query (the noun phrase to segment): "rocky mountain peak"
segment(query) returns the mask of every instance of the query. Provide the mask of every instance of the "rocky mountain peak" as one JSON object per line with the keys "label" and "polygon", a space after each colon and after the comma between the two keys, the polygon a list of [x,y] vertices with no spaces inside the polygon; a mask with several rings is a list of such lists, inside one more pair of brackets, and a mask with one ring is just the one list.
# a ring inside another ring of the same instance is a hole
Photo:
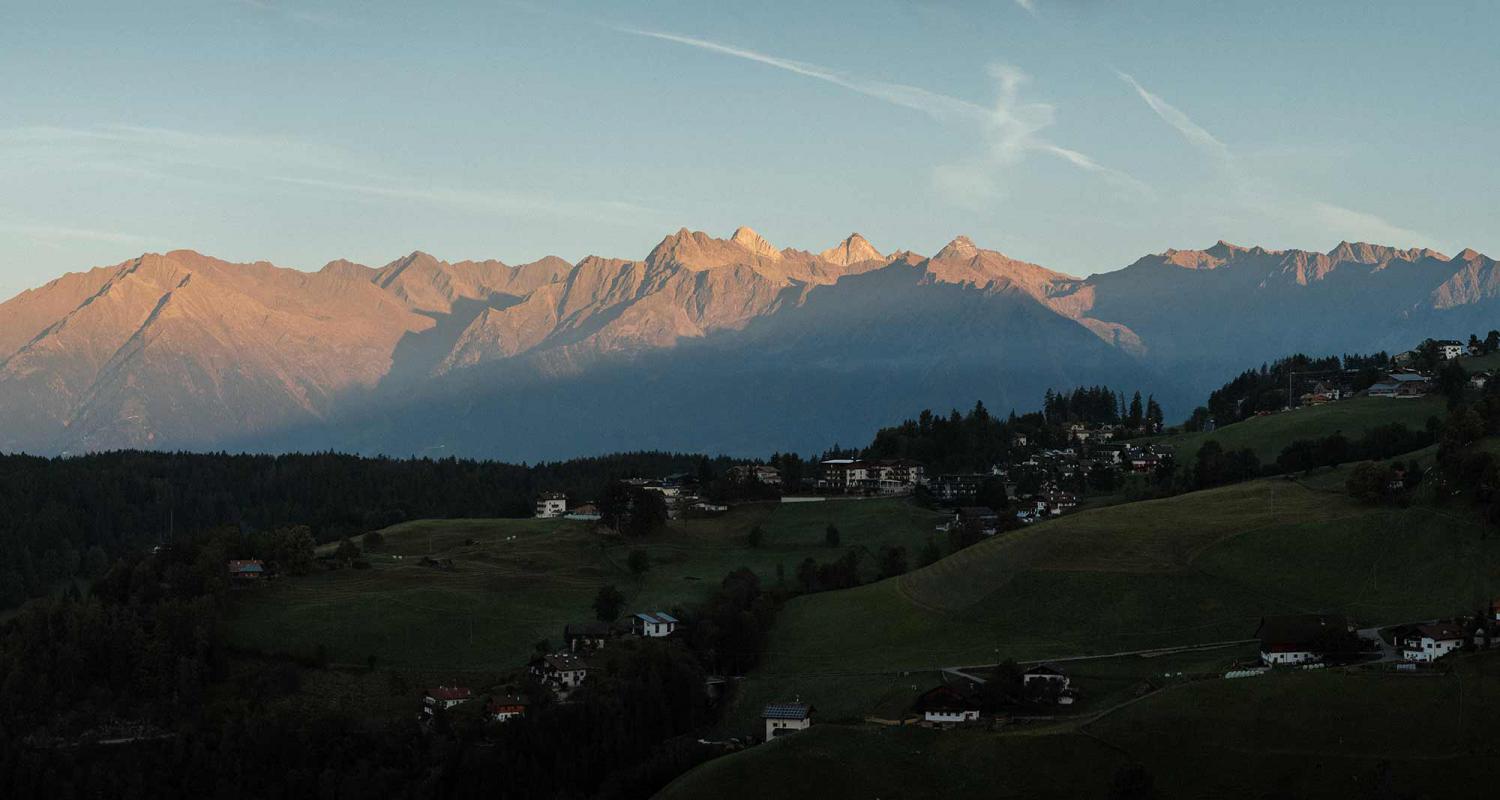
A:
{"label": "rocky mountain peak", "polygon": [[861,235],[857,231],[838,244],[818,254],[822,260],[843,266],[870,260],[884,260],[883,255]]}
{"label": "rocky mountain peak", "polygon": [[755,231],[747,226],[741,226],[735,230],[731,237],[730,241],[751,252],[769,259],[778,260],[782,258],[782,254],[777,248]]}
{"label": "rocky mountain peak", "polygon": [[938,254],[933,257],[934,260],[941,260],[949,258],[968,258],[979,254],[980,250],[967,236],[960,235],[956,237],[941,249]]}

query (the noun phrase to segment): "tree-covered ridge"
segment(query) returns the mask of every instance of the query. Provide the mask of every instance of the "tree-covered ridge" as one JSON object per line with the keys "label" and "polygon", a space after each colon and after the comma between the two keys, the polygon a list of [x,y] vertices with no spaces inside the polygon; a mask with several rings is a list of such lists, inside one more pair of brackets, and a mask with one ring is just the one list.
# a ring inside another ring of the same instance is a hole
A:
{"label": "tree-covered ridge", "polygon": [[0,456],[0,572],[0,607],[12,606],[72,576],[98,577],[114,558],[128,552],[229,525],[247,533],[306,525],[318,541],[333,541],[410,519],[530,516],[536,493],[547,490],[564,491],[574,498],[597,498],[612,480],[633,475],[659,475],[698,470],[706,462],[722,471],[729,460],[682,454],[642,452],[530,465],[456,459],[366,458],[343,454],[245,455],[121,451],[70,457]]}
{"label": "tree-covered ridge", "polygon": [[[869,447],[860,454],[869,459],[906,458],[925,463],[929,474],[986,470],[1009,457],[1022,435],[1028,446],[1061,447],[1070,444],[1070,425],[1081,424],[1087,427],[1118,426],[1123,435],[1159,430],[1162,424],[1162,409],[1152,396],[1135,391],[1127,402],[1126,394],[1103,385],[1063,391],[1046,391],[1041,411],[995,417],[980,401],[965,414],[955,409],[944,415],[925,409],[915,418],[878,431]],[[849,455],[853,452],[833,450],[825,456]]]}

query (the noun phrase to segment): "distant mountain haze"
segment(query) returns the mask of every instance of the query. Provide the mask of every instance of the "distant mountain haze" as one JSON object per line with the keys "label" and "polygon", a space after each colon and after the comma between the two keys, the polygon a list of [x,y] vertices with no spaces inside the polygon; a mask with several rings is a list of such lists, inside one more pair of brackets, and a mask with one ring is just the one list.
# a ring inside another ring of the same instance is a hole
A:
{"label": "distant mountain haze", "polygon": [[683,229],[666,237],[640,261],[589,256],[574,265],[555,257],[515,266],[492,260],[448,263],[418,251],[378,268],[338,260],[311,274],[263,263],[233,264],[188,251],[153,254],[58,279],[0,304],[0,450],[53,453],[119,448],[297,450],[330,448],[365,453],[463,455],[534,461],[624,449],[655,448],[764,454],[775,448],[805,452],[866,441],[874,429],[927,408],[967,407],[981,399],[995,413],[1036,408],[1045,389],[1097,383],[1155,393],[1170,415],[1183,416],[1214,386],[1242,370],[1291,352],[1328,353],[1405,349],[1428,335],[1454,338],[1500,326],[1496,261],[1469,249],[1455,256],[1344,241],[1327,253],[1216,244],[1204,250],[1167,250],[1111,272],[1080,279],[986,250],[960,235],[930,258],[902,250],[884,255],[859,233],[817,253],[778,247],[744,226],[725,239]]}

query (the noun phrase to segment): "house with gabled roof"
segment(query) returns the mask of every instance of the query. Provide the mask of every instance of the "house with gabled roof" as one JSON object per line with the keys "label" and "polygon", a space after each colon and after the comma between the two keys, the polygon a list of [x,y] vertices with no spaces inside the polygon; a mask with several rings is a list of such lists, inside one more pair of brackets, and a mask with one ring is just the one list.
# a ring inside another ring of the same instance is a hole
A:
{"label": "house with gabled roof", "polygon": [[227,565],[228,576],[232,582],[247,582],[256,581],[264,577],[266,573],[264,562],[260,560],[228,560]]}
{"label": "house with gabled roof", "polygon": [[503,722],[522,717],[525,715],[529,702],[526,697],[517,693],[507,693],[492,695],[486,703],[486,714],[495,721]]}
{"label": "house with gabled roof", "polygon": [[423,713],[428,718],[433,717],[438,710],[445,710],[469,701],[473,698],[473,691],[467,687],[453,686],[438,686],[426,690],[422,699]]}
{"label": "house with gabled roof", "polygon": [[566,693],[580,686],[588,676],[589,662],[584,656],[568,652],[558,652],[543,656],[532,664],[530,671],[538,680],[558,693]]}
{"label": "house with gabled roof", "polygon": [[1401,639],[1403,660],[1410,662],[1429,663],[1463,647],[1466,637],[1464,627],[1455,623],[1436,623],[1419,625]]}
{"label": "house with gabled roof", "polygon": [[953,686],[944,684],[931,689],[919,696],[915,704],[915,710],[922,714],[925,722],[944,724],[949,724],[975,721],[979,719],[981,708],[978,700],[969,693],[961,691]]}
{"label": "house with gabled roof", "polygon": [[673,616],[665,612],[658,611],[653,613],[637,613],[631,618],[632,634],[647,638],[660,638],[669,636],[675,632],[679,621]]}
{"label": "house with gabled roof", "polygon": [[774,703],[766,706],[761,716],[765,724],[765,740],[769,741],[777,737],[809,728],[812,723],[813,706],[795,701],[788,703]]}
{"label": "house with gabled roof", "polygon": [[1260,641],[1261,662],[1268,666],[1293,665],[1322,662],[1327,641],[1333,636],[1346,634],[1354,629],[1344,616],[1332,614],[1302,614],[1267,617],[1263,618],[1255,634]]}

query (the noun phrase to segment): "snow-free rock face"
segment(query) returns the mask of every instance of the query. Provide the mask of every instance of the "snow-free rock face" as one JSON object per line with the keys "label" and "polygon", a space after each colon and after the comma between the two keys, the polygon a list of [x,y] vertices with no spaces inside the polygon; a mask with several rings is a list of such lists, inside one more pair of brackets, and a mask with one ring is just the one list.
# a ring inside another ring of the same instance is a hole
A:
{"label": "snow-free rock face", "polygon": [[1083,280],[984,248],[959,235],[930,258],[906,250],[884,255],[858,233],[819,253],[779,248],[743,226],[724,239],[682,228],[638,261],[591,256],[573,264],[553,256],[515,267],[493,260],[450,263],[419,251],[377,268],[338,260],[311,274],[261,263],[231,264],[188,251],[154,254],[58,279],[0,304],[0,449],[55,452],[126,447],[340,448],[396,452],[438,448],[470,454],[538,458],[639,446],[719,448],[784,432],[820,440],[789,439],[781,445],[813,448],[869,432],[851,427],[915,409],[871,405],[876,397],[944,407],[984,400],[995,409],[1034,406],[1032,394],[1054,384],[1133,381],[1179,413],[1207,387],[1250,364],[1295,351],[1330,352],[1405,348],[1424,336],[1459,337],[1493,328],[1500,283],[1496,261],[1469,249],[1451,258],[1434,251],[1342,242],[1327,253],[1217,244],[1202,250],[1170,250]]}
{"label": "snow-free rock face", "polygon": [[846,267],[850,265],[868,261],[881,261],[885,259],[878,250],[859,233],[853,233],[843,241],[833,247],[823,251],[819,254],[819,258],[828,263]]}

